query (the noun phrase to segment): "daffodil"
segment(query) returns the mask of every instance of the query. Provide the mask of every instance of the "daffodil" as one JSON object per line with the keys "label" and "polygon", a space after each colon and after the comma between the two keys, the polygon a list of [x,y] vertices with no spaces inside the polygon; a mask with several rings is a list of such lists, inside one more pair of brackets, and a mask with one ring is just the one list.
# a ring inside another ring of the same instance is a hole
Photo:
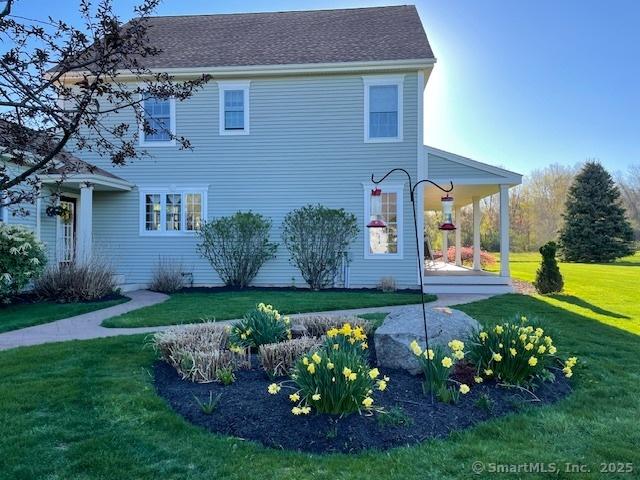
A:
{"label": "daffodil", "polygon": [[355,373],[351,373],[348,378],[351,381],[355,381],[357,378],[357,374]]}
{"label": "daffodil", "polygon": [[315,365],[316,364],[311,363],[307,366],[307,370],[310,374],[314,374],[316,370]]}
{"label": "daffodil", "polygon": [[517,350],[514,348],[510,348],[510,352],[511,356],[515,357],[517,354]]}
{"label": "daffodil", "polygon": [[553,355],[557,352],[557,348],[555,346],[551,345],[548,350],[549,354]]}
{"label": "daffodil", "polygon": [[525,348],[525,350],[529,351],[533,349],[534,347],[533,343],[527,343],[524,348]]}
{"label": "daffodil", "polygon": [[538,360],[535,356],[531,356],[528,361],[528,364],[531,366],[536,366],[538,362]]}
{"label": "daffodil", "polygon": [[454,352],[453,351],[453,355],[456,359],[461,360],[464,358],[464,353],[462,350],[458,350]]}
{"label": "daffodil", "polygon": [[273,383],[268,386],[268,393],[274,395],[278,393],[281,389],[281,388],[278,384],[274,383]]}
{"label": "daffodil", "polygon": [[387,386],[387,382],[383,380],[378,380],[377,385],[377,386],[380,391],[384,391],[385,390]]}
{"label": "daffodil", "polygon": [[499,353],[493,353],[492,358],[493,360],[497,362],[501,362],[502,360],[502,355]]}
{"label": "daffodil", "polygon": [[350,368],[346,367],[344,367],[342,372],[345,377],[348,378],[351,374],[352,372]]}
{"label": "daffodil", "polygon": [[338,335],[339,331],[335,328],[330,328],[326,333],[327,337],[329,338],[333,338]]}
{"label": "daffodil", "polygon": [[298,393],[294,393],[289,395],[289,399],[293,402],[296,402],[300,400],[300,395]]}
{"label": "daffodil", "polygon": [[369,371],[369,377],[372,379],[374,379],[378,377],[379,375],[379,370],[376,368],[374,368]]}
{"label": "daffodil", "polygon": [[291,411],[293,414],[297,416],[301,414],[302,413],[302,409],[298,407],[293,407]]}
{"label": "daffodil", "polygon": [[331,370],[334,369],[335,365],[333,364],[335,363],[329,362],[327,364],[327,369]]}
{"label": "daffodil", "polygon": [[413,340],[410,344],[410,348],[414,354],[414,355],[418,356],[422,354],[422,350],[416,340]]}
{"label": "daffodil", "polygon": [[453,364],[453,362],[451,358],[449,357],[444,357],[441,362],[442,366],[446,368],[450,368]]}
{"label": "daffodil", "polygon": [[454,351],[459,351],[464,349],[464,344],[461,340],[454,339],[448,343],[448,346]]}
{"label": "daffodil", "polygon": [[479,338],[483,341],[484,341],[488,338],[488,334],[486,332],[482,331],[481,333],[480,331]]}
{"label": "daffodil", "polygon": [[504,330],[504,329],[501,325],[497,325],[494,330],[496,334],[502,334]]}
{"label": "daffodil", "polygon": [[429,360],[433,360],[435,355],[434,351],[432,349],[428,349],[423,352],[424,357],[428,359]]}
{"label": "daffodil", "polygon": [[313,356],[312,354],[312,359],[316,364],[320,364],[322,360],[321,356],[316,352],[314,352]]}
{"label": "daffodil", "polygon": [[544,345],[540,345],[538,349],[538,353],[540,354],[544,354],[546,351],[546,347]]}
{"label": "daffodil", "polygon": [[309,361],[307,357],[303,357],[302,360],[303,364],[305,365],[309,365]]}
{"label": "daffodil", "polygon": [[312,395],[312,400],[317,401],[319,401],[321,398],[321,394],[317,393]]}
{"label": "daffodil", "polygon": [[478,384],[483,382],[483,378],[480,376],[475,376],[474,379],[475,383],[479,383]]}
{"label": "daffodil", "polygon": [[311,410],[312,409],[308,406],[306,406],[301,408],[301,413],[305,415],[309,414]]}
{"label": "daffodil", "polygon": [[484,372],[486,376],[492,376],[493,374],[493,370],[491,369],[485,369]]}
{"label": "daffodil", "polygon": [[469,386],[465,384],[461,384],[459,388],[460,393],[465,394],[466,394],[470,391],[470,387]]}
{"label": "daffodil", "polygon": [[365,397],[362,402],[362,403],[366,408],[370,408],[371,407],[373,403],[373,399],[370,397]]}
{"label": "daffodil", "polygon": [[571,377],[573,373],[572,374],[572,369],[568,367],[566,367],[562,370],[565,375],[565,377],[569,378]]}

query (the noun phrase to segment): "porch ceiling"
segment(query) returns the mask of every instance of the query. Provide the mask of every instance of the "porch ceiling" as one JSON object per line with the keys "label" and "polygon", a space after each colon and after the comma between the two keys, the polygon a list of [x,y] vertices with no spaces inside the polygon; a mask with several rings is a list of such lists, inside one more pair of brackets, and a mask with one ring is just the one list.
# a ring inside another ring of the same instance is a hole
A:
{"label": "porch ceiling", "polygon": [[[450,194],[454,199],[454,205],[462,207],[471,204],[473,196],[481,198],[495,194],[499,192],[499,185],[462,185],[454,183],[454,189]],[[442,209],[441,202],[441,197],[445,195],[444,193],[435,187],[430,186],[425,187],[424,204],[425,211],[438,211]]]}
{"label": "porch ceiling", "polygon": [[78,190],[84,185],[91,185],[95,191],[131,191],[134,185],[120,178],[98,174],[72,174],[67,176],[59,175],[43,175],[38,178],[45,184],[55,184],[70,189]]}

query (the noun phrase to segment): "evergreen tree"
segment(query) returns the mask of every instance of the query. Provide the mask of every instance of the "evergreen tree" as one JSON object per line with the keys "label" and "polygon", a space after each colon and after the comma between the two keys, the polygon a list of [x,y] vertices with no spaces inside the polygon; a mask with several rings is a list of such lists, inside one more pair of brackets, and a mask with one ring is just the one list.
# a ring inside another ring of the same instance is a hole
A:
{"label": "evergreen tree", "polygon": [[633,232],[629,223],[625,216],[625,210],[621,204],[621,195],[611,176],[598,162],[588,161],[575,179],[568,192],[563,226],[560,232],[560,242],[564,260],[576,262],[609,262],[632,253]]}
{"label": "evergreen tree", "polygon": [[542,256],[542,263],[536,274],[536,278],[534,285],[538,293],[545,294],[559,292],[563,289],[563,278],[560,272],[556,259],[557,244],[552,241],[540,247],[539,251]]}

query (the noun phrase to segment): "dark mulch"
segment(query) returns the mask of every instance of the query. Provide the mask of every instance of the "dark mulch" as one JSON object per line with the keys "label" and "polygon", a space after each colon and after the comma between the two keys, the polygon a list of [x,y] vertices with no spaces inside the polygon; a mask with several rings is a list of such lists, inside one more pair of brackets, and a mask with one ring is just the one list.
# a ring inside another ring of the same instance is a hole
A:
{"label": "dark mulch", "polygon": [[[276,395],[268,395],[267,388],[271,382],[260,368],[236,372],[236,382],[228,387],[216,383],[198,384],[181,380],[176,371],[166,363],[159,361],[154,364],[156,390],[171,406],[178,413],[191,422],[212,432],[255,441],[272,448],[305,451],[316,453],[353,452],[368,449],[384,450],[394,447],[418,443],[430,438],[443,437],[494,417],[498,417],[530,405],[535,406],[554,402],[570,393],[571,389],[568,381],[560,374],[555,383],[543,383],[535,392],[538,402],[526,391],[497,387],[492,381],[477,385],[469,383],[472,389],[468,395],[462,395],[459,404],[449,405],[438,402],[433,403],[423,395],[420,378],[399,370],[383,369],[382,373],[391,377],[387,391],[374,393],[375,405],[389,412],[400,409],[405,420],[402,425],[383,420],[381,413],[359,415],[353,414],[342,418],[314,413],[307,416],[293,416],[291,412],[292,404],[287,396],[295,390],[284,388]],[[203,414],[193,395],[206,402],[211,391],[216,396],[222,394],[216,410],[210,415]],[[469,367],[463,367],[454,372],[459,380],[469,381]],[[478,401],[485,394],[491,402]]]}
{"label": "dark mulch", "polygon": [[[24,292],[12,296],[9,303],[4,304],[0,302],[0,309],[4,306],[9,306],[25,304],[42,303],[64,303],[45,299],[42,298],[33,292]],[[91,303],[114,300],[118,300],[127,298],[126,296],[116,292],[112,293],[99,299],[73,302],[68,303]]]}
{"label": "dark mulch", "polygon": [[[217,286],[215,287],[187,287],[180,290],[180,293],[189,293],[198,292],[207,293],[230,292],[238,291],[242,292],[253,291],[273,291],[277,292],[296,291],[300,292],[311,291],[307,288],[289,287],[262,287],[250,286],[241,288],[237,287],[223,286]],[[378,288],[363,288],[325,288],[320,291],[325,292],[359,292],[382,293]],[[409,294],[420,294],[420,289],[398,289],[392,293]]]}

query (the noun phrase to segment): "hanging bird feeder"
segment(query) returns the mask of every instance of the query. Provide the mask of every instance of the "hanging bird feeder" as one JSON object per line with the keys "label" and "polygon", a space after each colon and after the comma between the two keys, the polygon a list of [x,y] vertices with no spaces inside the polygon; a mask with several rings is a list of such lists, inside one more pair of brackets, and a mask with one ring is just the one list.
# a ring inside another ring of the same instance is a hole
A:
{"label": "hanging bird feeder", "polygon": [[443,223],[439,227],[440,230],[447,231],[451,231],[456,230],[456,226],[453,222],[452,211],[453,213],[453,203],[454,199],[447,194],[445,197],[441,197],[442,208],[443,218]]}
{"label": "hanging bird feeder", "polygon": [[377,187],[371,190],[371,211],[370,220],[368,224],[367,223],[367,228],[384,228],[387,226],[382,216],[382,190]]}

